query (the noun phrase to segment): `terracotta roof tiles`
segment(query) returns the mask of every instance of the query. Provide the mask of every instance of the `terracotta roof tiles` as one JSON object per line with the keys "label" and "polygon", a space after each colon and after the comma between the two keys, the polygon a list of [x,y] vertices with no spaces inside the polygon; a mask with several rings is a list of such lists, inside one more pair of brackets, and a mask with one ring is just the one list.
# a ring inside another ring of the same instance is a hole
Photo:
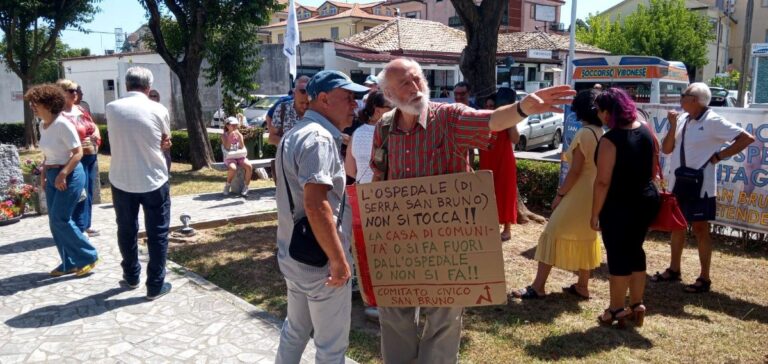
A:
{"label": "terracotta roof tiles", "polygon": [[[464,31],[436,22],[418,19],[400,18],[394,19],[340,41],[339,43],[379,52],[389,52],[399,50],[415,52],[461,53],[466,45],[466,36]],[[537,32],[499,33],[497,53],[512,53],[525,52],[530,49],[555,50],[569,50],[569,37],[560,34]],[[587,44],[576,42],[576,51],[603,54],[609,54],[609,52]]]}

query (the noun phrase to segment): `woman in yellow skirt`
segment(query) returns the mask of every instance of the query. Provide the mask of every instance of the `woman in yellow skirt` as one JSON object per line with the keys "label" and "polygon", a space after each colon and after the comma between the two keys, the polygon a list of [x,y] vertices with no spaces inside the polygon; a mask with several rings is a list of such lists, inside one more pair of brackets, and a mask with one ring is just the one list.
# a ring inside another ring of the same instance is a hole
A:
{"label": "woman in yellow skirt", "polygon": [[594,162],[594,156],[599,138],[603,135],[602,124],[598,117],[594,101],[601,92],[593,89],[580,92],[574,99],[572,107],[583,126],[577,133],[564,156],[564,160],[570,163],[569,171],[552,204],[554,210],[548,223],[540,237],[534,258],[539,262],[535,280],[529,287],[513,292],[513,296],[523,299],[531,299],[544,297],[546,281],[553,266],[565,270],[578,272],[578,282],[562,289],[583,299],[589,299],[588,283],[591,270],[599,266],[601,262],[601,245],[598,233],[590,228],[590,222],[593,186],[596,175],[596,166]]}

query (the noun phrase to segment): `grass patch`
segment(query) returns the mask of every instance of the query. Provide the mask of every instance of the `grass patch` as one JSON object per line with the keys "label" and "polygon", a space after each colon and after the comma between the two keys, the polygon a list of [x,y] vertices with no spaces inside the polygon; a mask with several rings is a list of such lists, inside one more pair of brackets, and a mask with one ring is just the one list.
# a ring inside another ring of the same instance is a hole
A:
{"label": "grass patch", "polygon": [[[596,269],[590,283],[591,301],[579,301],[559,290],[577,280],[574,274],[554,269],[547,285],[548,295],[539,301],[511,300],[508,305],[468,308],[465,313],[460,356],[463,363],[547,362],[552,361],[596,363],[632,362],[766,362],[768,358],[768,279],[768,246],[747,246],[735,239],[717,237],[712,262],[713,293],[699,295],[683,294],[681,284],[649,284],[645,296],[648,312],[645,327],[622,330],[598,327],[596,318],[608,304],[607,266]],[[280,318],[285,316],[285,285],[276,263],[275,246],[276,221],[234,226],[228,226],[201,232],[198,242],[171,246],[170,259],[200,274],[219,286],[242,297]],[[543,225],[512,225],[513,241],[503,245],[508,291],[530,285],[536,270],[536,263],[533,259],[536,244]],[[348,356],[362,363],[380,363],[378,326],[365,321],[360,300],[353,299],[352,327]],[[668,235],[653,233],[645,244],[649,273],[666,268],[669,254]],[[694,245],[688,245],[684,253],[683,274],[686,282],[691,282],[698,272],[698,257]]]}
{"label": "grass patch", "polygon": [[[217,171],[212,169],[206,168],[197,171],[193,171],[190,164],[173,162],[171,167],[170,178],[170,190],[171,196],[175,196],[219,192],[221,191],[226,181],[226,176],[225,172]],[[109,171],[111,163],[111,155],[99,154],[98,158],[100,181],[101,179],[101,199],[102,203],[112,202],[111,187],[109,183]],[[42,153],[38,150],[33,151],[19,151],[22,160],[29,158],[42,160]],[[274,187],[274,183],[270,180],[253,180],[250,185],[251,189],[270,187]]]}

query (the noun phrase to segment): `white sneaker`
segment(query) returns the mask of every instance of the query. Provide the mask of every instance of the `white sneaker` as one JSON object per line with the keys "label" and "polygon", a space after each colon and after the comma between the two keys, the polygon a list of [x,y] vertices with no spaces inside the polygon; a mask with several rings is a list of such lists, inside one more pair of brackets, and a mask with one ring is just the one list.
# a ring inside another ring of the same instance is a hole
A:
{"label": "white sneaker", "polygon": [[223,190],[223,194],[225,195],[229,195],[230,191],[230,184],[228,183],[226,183]]}
{"label": "white sneaker", "polygon": [[241,192],[241,196],[246,197],[247,197],[249,190],[248,186],[244,186],[244,187]]}

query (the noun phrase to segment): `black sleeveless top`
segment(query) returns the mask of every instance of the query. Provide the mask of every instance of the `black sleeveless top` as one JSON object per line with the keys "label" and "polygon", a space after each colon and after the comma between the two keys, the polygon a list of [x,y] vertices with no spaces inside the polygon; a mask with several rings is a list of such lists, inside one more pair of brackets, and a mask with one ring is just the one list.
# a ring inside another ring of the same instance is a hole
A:
{"label": "black sleeveless top", "polygon": [[[654,150],[654,139],[649,129],[642,124],[639,128],[631,129],[613,128],[604,135],[601,140],[608,139],[616,146],[616,159],[612,174],[611,182],[606,199],[605,205],[623,204],[636,202],[644,197],[649,197],[657,193],[652,181]],[[596,153],[594,161],[598,159]]]}

